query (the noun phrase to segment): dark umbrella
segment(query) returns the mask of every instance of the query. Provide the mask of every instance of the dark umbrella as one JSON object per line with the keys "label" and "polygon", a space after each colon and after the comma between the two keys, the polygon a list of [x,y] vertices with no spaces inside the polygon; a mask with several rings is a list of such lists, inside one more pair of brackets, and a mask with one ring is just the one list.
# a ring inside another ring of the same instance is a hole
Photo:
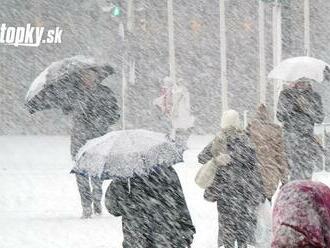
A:
{"label": "dark umbrella", "polygon": [[55,108],[68,109],[72,105],[72,101],[79,97],[81,86],[83,73],[89,70],[95,72],[97,77],[96,82],[100,83],[101,82],[110,75],[114,73],[113,68],[107,64],[97,64],[93,58],[89,58],[82,56],[74,56],[76,57],[68,58],[53,63],[42,72],[38,76],[31,85],[26,96],[26,105],[31,113],[47,109]]}

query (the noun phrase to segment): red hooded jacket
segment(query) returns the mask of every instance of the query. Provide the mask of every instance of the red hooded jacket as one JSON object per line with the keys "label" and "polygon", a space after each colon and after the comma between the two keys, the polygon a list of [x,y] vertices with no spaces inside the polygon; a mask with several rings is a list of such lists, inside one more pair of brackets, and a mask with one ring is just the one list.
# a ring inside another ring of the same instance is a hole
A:
{"label": "red hooded jacket", "polygon": [[286,185],[282,189],[275,204],[273,212],[273,237],[272,248],[282,248],[286,247],[295,248],[330,248],[330,188],[321,183],[309,181],[297,181]]}

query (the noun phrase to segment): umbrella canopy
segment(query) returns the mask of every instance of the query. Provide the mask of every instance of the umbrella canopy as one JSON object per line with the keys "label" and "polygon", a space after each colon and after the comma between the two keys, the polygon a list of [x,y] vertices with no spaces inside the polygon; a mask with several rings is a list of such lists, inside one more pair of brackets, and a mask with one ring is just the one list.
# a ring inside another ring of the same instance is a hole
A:
{"label": "umbrella canopy", "polygon": [[324,72],[327,66],[330,68],[330,65],[323,61],[315,58],[304,56],[306,57],[296,57],[287,59],[283,61],[277,66],[269,73],[268,78],[273,79],[280,80],[288,82],[293,82],[303,78],[314,80],[317,82],[322,82],[324,79]]}
{"label": "umbrella canopy", "polygon": [[82,82],[78,77],[85,71],[91,70],[95,72],[97,76],[96,82],[102,82],[107,77],[113,73],[113,69],[110,65],[104,64],[97,64],[94,59],[83,56],[76,56],[71,58],[67,58],[53,63],[42,72],[39,75],[32,83],[26,95],[26,104],[31,112],[52,108],[61,108],[66,105],[70,105],[70,100],[74,99],[73,95],[78,84]]}
{"label": "umbrella canopy", "polygon": [[160,166],[169,166],[183,161],[183,147],[169,140],[165,134],[144,130],[123,130],[121,131],[114,131],[95,139],[90,140],[79,152],[76,158],[76,165],[71,172],[92,176],[106,178],[129,178],[138,175],[147,175],[151,170]]}

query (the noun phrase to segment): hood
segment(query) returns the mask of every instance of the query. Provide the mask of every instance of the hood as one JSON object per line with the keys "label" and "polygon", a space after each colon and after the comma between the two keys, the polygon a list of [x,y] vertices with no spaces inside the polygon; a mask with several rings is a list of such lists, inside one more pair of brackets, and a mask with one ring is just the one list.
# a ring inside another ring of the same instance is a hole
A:
{"label": "hood", "polygon": [[270,122],[271,120],[270,115],[268,111],[266,106],[263,104],[262,104],[258,107],[257,112],[255,118],[256,120],[266,122]]}
{"label": "hood", "polygon": [[273,211],[273,241],[272,248],[284,247],[281,244],[290,244],[290,247],[306,247],[302,245],[308,244],[316,248],[330,247],[330,188],[321,183],[309,181],[295,181],[284,186],[280,192]]}

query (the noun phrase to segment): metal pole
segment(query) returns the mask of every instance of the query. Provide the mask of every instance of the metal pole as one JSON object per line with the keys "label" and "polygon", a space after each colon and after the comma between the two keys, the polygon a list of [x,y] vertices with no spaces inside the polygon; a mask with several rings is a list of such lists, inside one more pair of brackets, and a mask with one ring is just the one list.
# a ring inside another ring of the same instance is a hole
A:
{"label": "metal pole", "polygon": [[[135,20],[135,9],[134,0],[128,0],[127,13],[127,30],[132,33],[134,32]],[[135,84],[135,60],[133,56],[134,55],[130,55],[133,57],[128,58],[129,64],[129,70],[128,83]]]}
{"label": "metal pole", "polygon": [[125,71],[125,67],[123,65],[122,70],[122,129],[125,130],[126,128],[125,115],[125,111],[126,93],[127,83]]}
{"label": "metal pole", "polygon": [[274,56],[273,63],[274,61],[274,66],[276,66],[281,62],[282,56],[282,29],[281,24],[282,26],[281,8],[281,5],[277,0],[273,7],[273,48]]}
{"label": "metal pole", "polygon": [[227,64],[226,43],[226,33],[225,12],[225,0],[219,0],[220,12],[220,43],[221,63],[221,75],[222,95],[222,112],[226,111],[228,108],[228,91],[227,70]]}
{"label": "metal pole", "polygon": [[246,129],[248,125],[248,110],[244,110],[243,113],[243,125],[244,129]]}
{"label": "metal pole", "polygon": [[[169,0],[167,1],[168,13],[168,22],[169,50],[169,56],[170,76],[171,80],[173,84],[173,89],[177,88],[176,87],[176,71],[175,52],[174,33],[174,23],[173,4],[173,0]],[[176,133],[175,126],[174,128],[172,117],[172,113],[171,115],[171,119],[172,127],[170,135],[172,139],[175,139]],[[172,110],[173,112],[173,108],[176,106],[172,106]]]}
{"label": "metal pole", "polygon": [[[273,7],[273,65],[274,67],[278,65],[281,61],[282,55],[282,31],[281,24],[282,26],[281,11],[281,4],[276,0]],[[274,97],[273,95],[274,101],[274,121],[277,122],[276,113],[279,94],[281,90],[282,86],[281,82],[279,80],[275,80],[274,83]]]}
{"label": "metal pole", "polygon": [[135,74],[135,62],[134,58],[130,58],[129,65],[129,78],[128,82],[133,85],[135,84],[136,75]]}
{"label": "metal pole", "polygon": [[169,57],[170,73],[170,77],[174,85],[176,85],[176,73],[175,54],[174,34],[174,24],[173,5],[173,0],[168,0],[167,5],[168,3],[168,23],[169,43]]}
{"label": "metal pole", "polygon": [[127,82],[125,72],[126,61],[125,61],[127,53],[126,46],[125,41],[126,43],[125,34],[125,28],[123,22],[120,22],[119,27],[119,32],[122,39],[122,62],[122,112],[121,116],[122,120],[122,128],[124,131],[126,127],[125,118],[125,100],[126,94]]}
{"label": "metal pole", "polygon": [[264,25],[265,21],[265,17],[264,8],[265,10],[264,2],[260,0],[259,3],[258,19],[259,31],[259,95],[259,103],[266,103],[266,92],[267,87],[266,74],[266,67],[265,46],[265,29]]}
{"label": "metal pole", "polygon": [[134,8],[134,0],[128,0],[127,15],[127,30],[130,32],[132,32],[134,28],[134,21],[135,17]]}
{"label": "metal pole", "polygon": [[310,56],[310,0],[304,0],[304,48],[306,56]]}

